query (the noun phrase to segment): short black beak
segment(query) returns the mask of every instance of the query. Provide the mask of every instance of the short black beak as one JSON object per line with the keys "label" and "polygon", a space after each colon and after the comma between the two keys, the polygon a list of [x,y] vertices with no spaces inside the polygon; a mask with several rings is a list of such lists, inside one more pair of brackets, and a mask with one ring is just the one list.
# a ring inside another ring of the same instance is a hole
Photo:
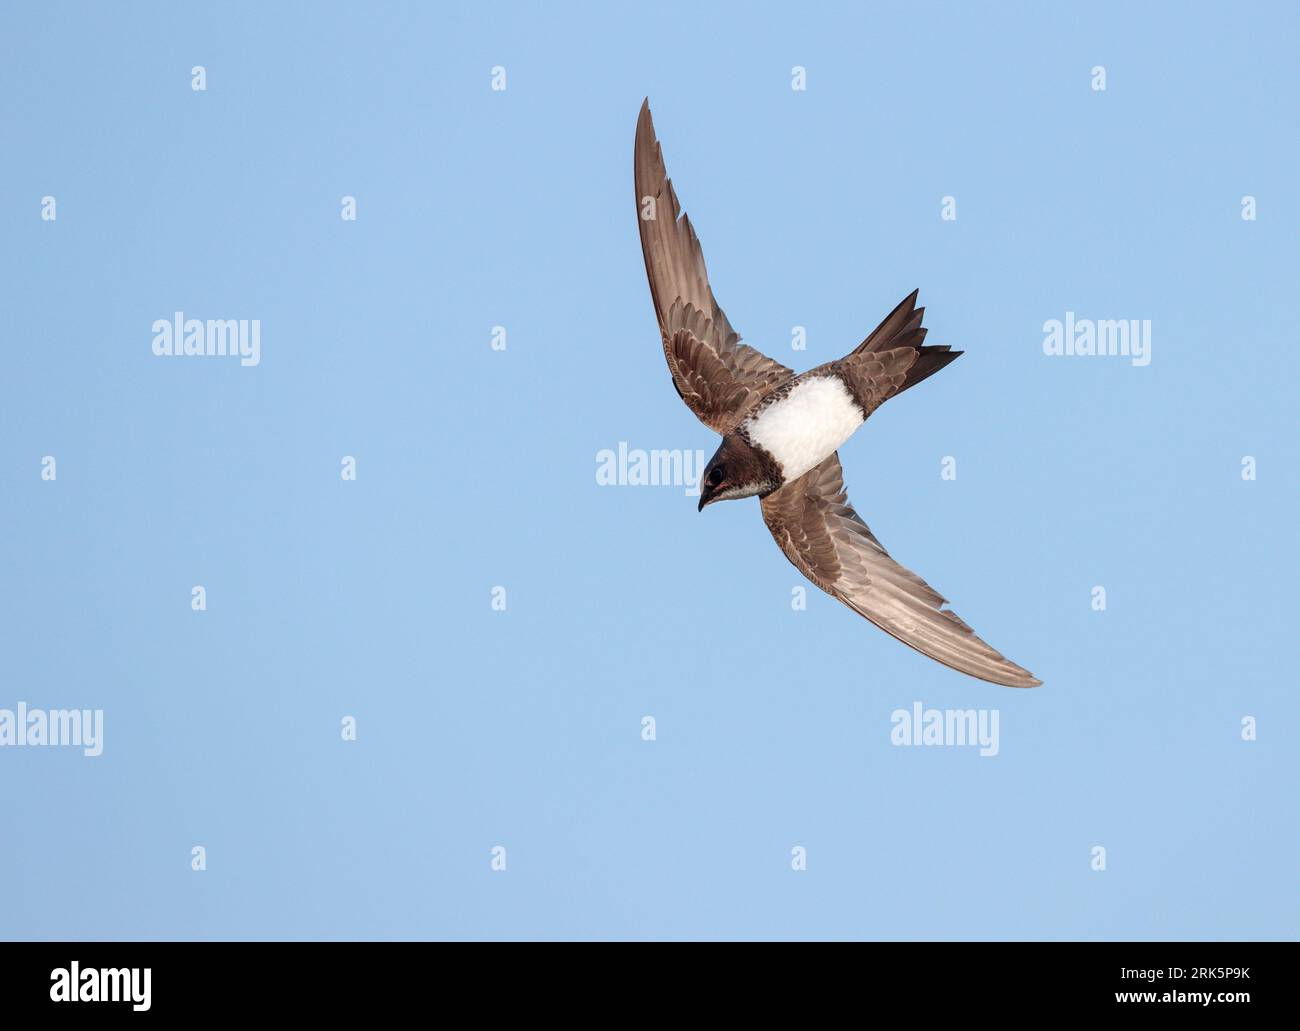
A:
{"label": "short black beak", "polygon": [[706,486],[703,486],[699,503],[697,508],[697,512],[701,512],[704,508],[714,500],[716,493]]}

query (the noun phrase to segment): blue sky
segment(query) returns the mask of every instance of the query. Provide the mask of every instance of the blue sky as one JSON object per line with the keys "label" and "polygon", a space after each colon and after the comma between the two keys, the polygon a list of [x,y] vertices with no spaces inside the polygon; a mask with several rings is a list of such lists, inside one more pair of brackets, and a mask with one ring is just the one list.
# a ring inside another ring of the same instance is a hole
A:
{"label": "blue sky", "polygon": [[[104,751],[0,747],[3,938],[1295,938],[1300,919],[1294,642],[1297,159],[1295,5],[827,5],[817,8],[669,3],[654,15],[593,5],[55,5],[5,10],[0,46],[2,272],[8,285],[1,390],[0,705],[104,710]],[[924,659],[815,590],[793,610],[797,574],[774,545],[752,500],[697,511],[682,487],[600,486],[596,453],[619,446],[713,451],[717,440],[678,402],[663,363],[636,233],[630,160],[636,112],[648,94],[675,185],[702,238],[717,298],[747,341],[800,370],[843,355],[916,286],[931,337],[967,355],[879,412],[841,451],[850,498],[894,556],[934,584],[981,635],[1046,681],[1033,692],[984,685]],[[180,311],[199,319],[260,319],[261,362],[154,356],[151,323]],[[1151,320],[1152,361],[1044,355],[1044,322],[1078,318]],[[1000,750],[891,745],[891,712],[924,708],[997,710]]]}

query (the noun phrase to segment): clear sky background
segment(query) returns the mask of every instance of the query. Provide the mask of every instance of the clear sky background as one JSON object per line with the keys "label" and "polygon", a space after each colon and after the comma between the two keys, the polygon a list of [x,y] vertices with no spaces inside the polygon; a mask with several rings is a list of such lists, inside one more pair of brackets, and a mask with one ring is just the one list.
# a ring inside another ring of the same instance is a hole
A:
{"label": "clear sky background", "polygon": [[[0,707],[103,708],[105,751],[0,748],[0,936],[7,938],[1295,938],[1299,927],[1295,646],[1298,8],[1278,4],[710,5],[519,5],[7,5],[0,26],[0,265],[5,285],[0,403]],[[981,635],[1046,681],[1031,692],[978,683],[915,654],[815,589],[795,612],[790,591],[801,583],[747,500],[697,511],[680,487],[598,486],[596,452],[619,446],[705,450],[717,443],[676,398],[663,362],[637,238],[631,170],[635,118],[647,94],[681,200],[701,233],[716,295],[746,340],[800,370],[847,353],[906,293],[919,286],[931,340],[967,351],[954,366],[881,409],[841,452],[851,499],[895,557],[933,583]],[[262,364],[153,356],[151,323],[173,314],[262,320]],[[891,712],[924,706],[999,710],[1001,752],[891,746]],[[1083,318],[1152,320],[1152,363],[1043,355],[1044,321]],[[206,587],[208,611],[191,611],[192,586]]]}

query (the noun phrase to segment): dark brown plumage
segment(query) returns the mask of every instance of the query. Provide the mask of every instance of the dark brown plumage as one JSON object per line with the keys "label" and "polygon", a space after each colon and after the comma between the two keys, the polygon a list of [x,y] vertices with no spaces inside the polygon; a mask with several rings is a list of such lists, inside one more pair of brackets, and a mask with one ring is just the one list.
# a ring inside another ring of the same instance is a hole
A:
{"label": "dark brown plumage", "polygon": [[853,354],[884,351],[902,347],[914,348],[919,356],[898,392],[908,389],[946,366],[965,352],[951,350],[948,345],[921,346],[928,332],[921,324],[925,309],[914,307],[920,290],[915,290],[907,296],[855,350]]}
{"label": "dark brown plumage", "polygon": [[661,149],[655,138],[647,100],[638,120],[634,169],[640,235],[645,263],[668,365],[678,391],[686,403],[707,426],[724,434],[753,403],[793,375],[793,371],[741,343],[715,299],[710,287],[701,247],[689,220],[682,213],[662,160]]}
{"label": "dark brown plumage", "polygon": [[786,557],[812,582],[908,646],[959,671],[990,682],[1017,687],[1033,687],[1042,682],[983,642],[955,612],[944,608],[946,600],[927,583],[892,559],[847,500],[837,453],[806,474],[760,501],[764,520]]}

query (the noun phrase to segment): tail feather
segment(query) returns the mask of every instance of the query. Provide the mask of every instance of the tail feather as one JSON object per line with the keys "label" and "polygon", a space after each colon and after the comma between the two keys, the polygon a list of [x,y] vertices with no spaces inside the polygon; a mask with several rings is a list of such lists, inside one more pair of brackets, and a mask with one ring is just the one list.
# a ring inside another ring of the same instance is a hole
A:
{"label": "tail feather", "polygon": [[923,346],[927,331],[921,324],[925,309],[914,306],[920,290],[913,290],[852,353],[856,354],[880,352],[909,346],[918,352],[917,360],[908,371],[906,378],[898,393],[906,390],[937,372],[965,352],[951,350],[948,345]]}

